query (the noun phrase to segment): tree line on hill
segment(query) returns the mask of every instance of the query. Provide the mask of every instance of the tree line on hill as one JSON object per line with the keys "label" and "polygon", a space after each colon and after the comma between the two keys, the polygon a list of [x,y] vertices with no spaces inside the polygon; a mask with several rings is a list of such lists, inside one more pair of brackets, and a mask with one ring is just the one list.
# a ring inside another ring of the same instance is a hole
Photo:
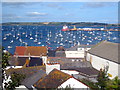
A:
{"label": "tree line on hill", "polygon": [[95,27],[102,26],[103,27],[108,26],[106,27],[113,26],[119,26],[116,24],[109,24],[105,23],[91,22],[11,22],[7,23],[2,23],[2,25],[38,25],[36,26],[43,25],[63,25],[61,26],[65,25],[69,25],[72,26],[70,25],[82,26]]}

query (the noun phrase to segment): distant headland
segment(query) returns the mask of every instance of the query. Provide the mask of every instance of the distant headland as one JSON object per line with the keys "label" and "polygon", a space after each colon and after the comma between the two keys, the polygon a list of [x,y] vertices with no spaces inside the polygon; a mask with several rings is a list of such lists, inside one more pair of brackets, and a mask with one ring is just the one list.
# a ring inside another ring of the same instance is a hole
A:
{"label": "distant headland", "polygon": [[82,26],[95,27],[101,26],[105,27],[106,25],[106,27],[113,26],[118,26],[118,24],[109,24],[105,23],[91,22],[9,22],[7,23],[2,23],[2,25],[38,25],[36,26],[43,25],[71,25]]}

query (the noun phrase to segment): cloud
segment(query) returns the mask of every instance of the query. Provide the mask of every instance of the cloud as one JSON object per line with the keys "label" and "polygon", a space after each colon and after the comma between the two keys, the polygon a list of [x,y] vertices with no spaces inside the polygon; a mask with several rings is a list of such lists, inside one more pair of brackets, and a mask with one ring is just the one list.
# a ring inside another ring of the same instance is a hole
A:
{"label": "cloud", "polygon": [[109,3],[101,2],[88,2],[84,4],[81,8],[98,8],[105,7],[109,5]]}
{"label": "cloud", "polygon": [[62,6],[60,6],[59,2],[52,2],[54,3],[50,3],[46,5],[47,7],[54,8],[59,10],[64,9]]}
{"label": "cloud", "polygon": [[17,8],[21,8],[24,7],[28,5],[32,5],[32,3],[28,2],[4,2],[3,1],[2,6],[5,7]]}
{"label": "cloud", "polygon": [[48,14],[46,13],[34,12],[27,12],[27,16],[43,16]]}

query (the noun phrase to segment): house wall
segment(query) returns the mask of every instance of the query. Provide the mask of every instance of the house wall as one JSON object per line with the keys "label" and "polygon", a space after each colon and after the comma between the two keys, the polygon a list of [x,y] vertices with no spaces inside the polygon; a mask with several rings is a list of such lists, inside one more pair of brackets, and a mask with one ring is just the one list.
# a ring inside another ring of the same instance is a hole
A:
{"label": "house wall", "polygon": [[85,51],[87,51],[91,48],[77,48],[77,50],[75,51],[65,51],[66,57],[69,58],[84,58],[85,54]]}
{"label": "house wall", "polygon": [[113,79],[115,76],[120,76],[120,71],[118,74],[118,67],[120,70],[120,64],[118,64],[116,63],[103,58],[97,57],[99,56],[92,55],[89,53],[87,53],[87,55],[86,60],[91,62],[92,65],[95,69],[100,70],[100,69],[106,67],[104,66],[109,66],[108,73],[112,75],[113,76],[109,78]]}
{"label": "house wall", "polygon": [[66,57],[69,58],[84,58],[84,51],[80,52],[81,51],[65,51]]}
{"label": "house wall", "polygon": [[60,64],[51,64],[53,65],[49,64],[46,64],[46,74],[49,74],[52,70],[56,68],[56,69],[60,70]]}
{"label": "house wall", "polygon": [[43,64],[46,65],[47,61],[47,56],[42,56]]}
{"label": "house wall", "polygon": [[23,85],[20,85],[18,88],[17,86],[15,90],[22,90],[20,89],[25,90],[30,90],[28,89]]}
{"label": "house wall", "polygon": [[58,88],[66,88],[66,86],[70,86],[72,88],[90,88],[84,84],[73,78],[71,78],[69,79],[59,86]]}
{"label": "house wall", "polygon": [[7,66],[5,69],[7,70],[11,68],[15,68],[14,69],[18,68],[22,68],[24,66]]}
{"label": "house wall", "polygon": [[72,70],[61,70],[61,71],[70,75],[75,74],[79,74],[79,72]]}

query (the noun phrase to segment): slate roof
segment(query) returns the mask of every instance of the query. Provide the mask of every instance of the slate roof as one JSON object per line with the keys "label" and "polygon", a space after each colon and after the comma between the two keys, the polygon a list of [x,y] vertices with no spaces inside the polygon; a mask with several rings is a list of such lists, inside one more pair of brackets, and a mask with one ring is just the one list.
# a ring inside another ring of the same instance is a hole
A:
{"label": "slate roof", "polygon": [[67,68],[63,70],[76,70],[77,71],[84,76],[84,75],[87,76],[97,76],[99,72],[99,71],[95,69],[92,67],[84,67],[80,68],[72,67],[71,68]]}
{"label": "slate roof", "polygon": [[14,55],[19,55],[17,56],[22,55],[29,55],[30,54],[32,56],[36,56],[45,55],[46,57],[47,53],[47,47],[43,46],[26,46],[28,47],[22,46],[17,46],[15,51]]}
{"label": "slate roof", "polygon": [[56,88],[64,82],[70,78],[71,78],[71,76],[67,74],[60,71],[61,70],[54,69],[54,70],[50,72],[47,76],[42,79],[38,80],[39,81],[35,83],[34,86],[35,87],[38,89],[41,88]]}
{"label": "slate roof", "polygon": [[28,57],[11,57],[9,61],[10,65],[13,66],[23,66],[26,62],[26,60],[29,60],[29,65],[28,63],[29,68],[31,66],[41,66],[43,62],[42,63],[42,58],[38,57],[30,57],[30,61]]}
{"label": "slate roof", "polygon": [[40,70],[44,70],[45,72],[45,66],[33,66],[35,67],[31,67],[17,68],[18,69],[11,68],[7,70],[6,69],[6,74],[9,75],[10,75],[15,72],[19,74],[26,74],[24,75],[28,78],[32,75],[36,73]]}
{"label": "slate roof", "polygon": [[61,69],[64,69],[74,67],[78,68],[83,67],[91,67],[93,66],[89,63],[91,62],[85,61],[82,60],[84,59],[72,58],[66,58],[62,57],[64,58],[60,57],[51,57],[47,58],[51,60],[48,62],[56,62],[60,63],[61,67]]}
{"label": "slate roof", "polygon": [[65,51],[56,51],[55,56],[58,57],[66,57]]}
{"label": "slate roof", "polygon": [[45,76],[46,76],[46,72],[43,70],[39,70],[37,71],[39,72],[35,73],[28,78],[25,78],[22,82],[21,84],[25,85],[27,88],[32,88],[31,85],[33,85],[35,83],[40,79]]}
{"label": "slate roof", "polygon": [[54,51],[65,51],[64,47],[63,46],[61,46],[59,47]]}
{"label": "slate roof", "polygon": [[90,48],[94,46],[92,45],[77,45],[66,49],[66,51],[77,51],[78,48]]}
{"label": "slate roof", "polygon": [[28,60],[28,57],[12,57],[12,55],[9,61],[9,64],[12,66],[23,66],[25,63],[27,58]]}
{"label": "slate roof", "polygon": [[48,50],[48,55],[47,53],[48,57],[55,57],[55,52],[57,51],[53,50]]}
{"label": "slate roof", "polygon": [[113,62],[115,62],[119,64],[120,64],[120,59],[119,61],[120,55],[118,55],[120,52],[120,44],[118,43],[114,43],[106,41],[102,41],[102,42],[98,44],[89,50],[88,53],[89,53],[96,56],[109,60]]}
{"label": "slate roof", "polygon": [[38,66],[42,65],[43,61],[42,63],[42,58],[35,57],[31,57],[30,59],[29,66]]}

